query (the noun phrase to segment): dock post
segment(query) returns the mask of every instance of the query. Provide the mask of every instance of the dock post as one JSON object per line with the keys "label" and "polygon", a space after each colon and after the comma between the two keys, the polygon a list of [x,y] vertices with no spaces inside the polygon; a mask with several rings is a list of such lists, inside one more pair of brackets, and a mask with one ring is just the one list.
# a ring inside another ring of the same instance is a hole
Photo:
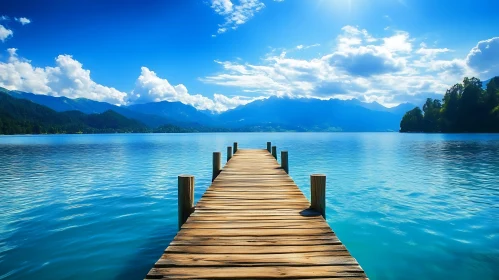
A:
{"label": "dock post", "polygon": [[322,174],[314,174],[310,176],[311,182],[311,208],[319,212],[326,219],[326,192],[325,194],[326,188],[326,176]]}
{"label": "dock post", "polygon": [[281,166],[284,171],[289,174],[288,156],[288,151],[281,151]]}
{"label": "dock post", "polygon": [[238,144],[239,143],[235,142],[234,142],[233,146],[234,144],[233,153],[235,154],[237,152],[238,148]]}
{"label": "dock post", "polygon": [[182,226],[187,220],[194,211],[194,188],[195,180],[194,176],[190,175],[179,175],[178,178],[178,229],[180,230]]}
{"label": "dock post", "polygon": [[276,160],[277,158],[277,150],[276,146],[272,146],[272,155]]}
{"label": "dock post", "polygon": [[213,155],[213,168],[212,181],[214,181],[219,174],[221,170],[221,153],[219,152],[214,152]]}
{"label": "dock post", "polygon": [[271,150],[271,142],[267,142],[267,149],[269,153],[273,152]]}
{"label": "dock post", "polygon": [[227,163],[232,157],[232,148],[233,147],[229,146],[227,148]]}

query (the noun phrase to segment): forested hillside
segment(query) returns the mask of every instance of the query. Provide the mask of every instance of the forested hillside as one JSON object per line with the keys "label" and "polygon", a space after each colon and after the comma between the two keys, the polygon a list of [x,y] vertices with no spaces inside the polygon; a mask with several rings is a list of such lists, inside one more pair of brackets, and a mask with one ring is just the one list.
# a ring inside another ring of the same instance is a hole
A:
{"label": "forested hillside", "polygon": [[499,76],[490,80],[484,89],[481,81],[476,78],[465,78],[462,83],[456,84],[447,90],[442,100],[428,98],[422,109],[417,107],[409,111],[404,115],[400,124],[400,132],[445,132],[453,133],[466,132],[499,132]]}
{"label": "forested hillside", "polygon": [[0,134],[42,134],[46,133],[50,134],[61,133],[112,133],[147,132],[148,128],[143,124],[137,121],[126,118],[113,111],[110,110],[100,114],[87,114],[77,111],[57,112],[51,109],[24,99],[17,99],[0,91]]}

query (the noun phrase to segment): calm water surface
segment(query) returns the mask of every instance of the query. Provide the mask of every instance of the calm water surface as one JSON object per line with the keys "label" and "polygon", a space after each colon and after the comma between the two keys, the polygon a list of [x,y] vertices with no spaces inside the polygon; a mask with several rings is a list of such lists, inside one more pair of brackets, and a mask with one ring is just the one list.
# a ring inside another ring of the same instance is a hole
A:
{"label": "calm water surface", "polygon": [[289,150],[290,174],[305,193],[309,197],[309,174],[324,173],[328,176],[327,197],[327,221],[366,271],[370,279],[499,279],[499,135],[426,135],[383,133],[257,133],[253,134],[191,134],[0,136],[0,279],[96,279],[142,279],[177,232],[176,175],[186,173],[196,175],[196,201],[200,198],[211,181],[211,155],[213,151],[224,151],[234,141],[238,141],[241,148],[265,148],[266,141],[272,141],[280,148]]}

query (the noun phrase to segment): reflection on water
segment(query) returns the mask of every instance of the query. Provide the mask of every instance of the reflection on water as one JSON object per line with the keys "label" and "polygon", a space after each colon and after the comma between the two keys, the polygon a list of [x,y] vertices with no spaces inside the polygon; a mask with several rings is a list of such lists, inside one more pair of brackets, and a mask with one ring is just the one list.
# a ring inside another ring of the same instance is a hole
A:
{"label": "reflection on water", "polygon": [[141,279],[147,272],[176,233],[176,176],[181,173],[196,175],[196,201],[211,182],[211,152],[226,151],[226,146],[238,140],[240,147],[265,148],[266,141],[272,141],[281,149],[289,150],[290,173],[305,194],[309,197],[309,174],[321,172],[328,176],[327,203],[328,221],[372,279],[499,279],[499,161],[499,135],[430,135],[379,133],[257,133],[249,134],[91,135],[15,136],[0,137],[0,279],[22,279],[35,276],[42,279]]}

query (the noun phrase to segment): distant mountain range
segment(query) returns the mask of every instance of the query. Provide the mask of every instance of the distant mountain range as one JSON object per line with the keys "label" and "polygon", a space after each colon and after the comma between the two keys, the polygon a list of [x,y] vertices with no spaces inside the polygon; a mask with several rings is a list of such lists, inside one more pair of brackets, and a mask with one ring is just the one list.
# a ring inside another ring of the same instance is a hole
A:
{"label": "distant mountain range", "polygon": [[[62,97],[56,97],[16,91],[10,91],[0,87],[0,91],[18,99],[27,99],[37,104],[45,106],[57,112],[78,111],[84,114],[100,114],[110,111],[127,119],[135,120],[152,130],[162,127],[170,127],[172,131],[178,131],[179,126],[186,131],[398,131],[401,119],[405,112],[414,108],[415,105],[405,103],[392,108],[388,108],[376,102],[366,103],[355,99],[351,100],[343,100],[296,99],[272,97],[267,99],[256,101],[219,114],[211,114],[179,102],[170,102],[166,101],[126,106],[118,106],[103,102],[95,101],[83,98],[73,99]],[[166,132],[170,132],[167,128]]]}
{"label": "distant mountain range", "polygon": [[86,114],[99,114],[111,110],[129,118],[137,120],[145,124],[150,127],[157,127],[169,123],[169,121],[163,117],[152,115],[147,115],[127,109],[126,107],[122,107],[103,102],[100,102],[84,98],[72,99],[65,97],[56,97],[44,95],[38,95],[36,94],[18,91],[10,91],[0,88],[0,91],[7,93],[14,97],[29,100],[33,102],[47,107],[58,112],[71,111],[79,111]]}
{"label": "distant mountain range", "polygon": [[218,122],[222,123],[231,128],[260,125],[267,127],[277,125],[293,130],[302,131],[398,131],[399,127],[400,119],[406,111],[415,107],[414,105],[406,104],[399,105],[397,108],[387,108],[377,103],[363,103],[357,100],[347,100],[347,101],[335,99],[326,100],[312,99],[295,99],[271,97],[265,100],[258,100],[248,104],[226,112],[215,117]]}
{"label": "distant mountain range", "polygon": [[119,132],[123,133],[130,132],[147,132],[148,127],[138,121],[124,117],[116,112],[109,110],[99,114],[86,114],[79,111],[73,111],[57,112],[45,106],[34,103],[28,100],[15,98],[5,93],[0,91],[0,134],[16,134],[67,133],[106,133]]}

